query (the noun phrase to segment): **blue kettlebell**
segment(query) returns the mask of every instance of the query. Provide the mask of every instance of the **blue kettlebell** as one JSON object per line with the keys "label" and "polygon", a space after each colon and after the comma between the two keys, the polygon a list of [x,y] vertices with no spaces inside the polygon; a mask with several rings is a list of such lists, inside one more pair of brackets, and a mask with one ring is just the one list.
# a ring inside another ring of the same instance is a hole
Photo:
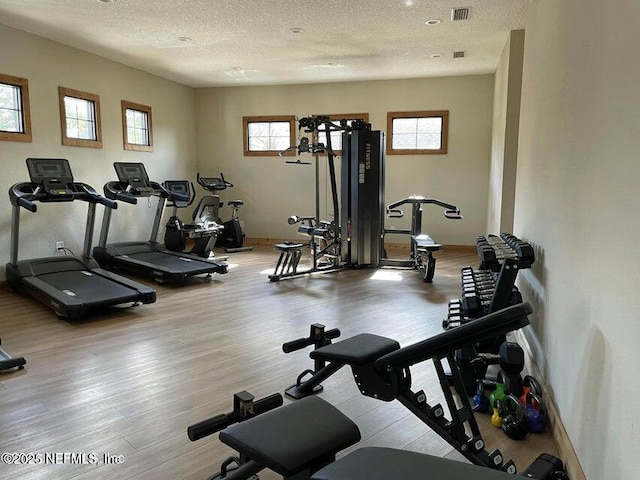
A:
{"label": "blue kettlebell", "polygon": [[473,398],[473,404],[478,412],[483,413],[487,413],[489,410],[489,400],[484,394],[484,384],[482,380],[478,380],[478,384],[476,392]]}
{"label": "blue kettlebell", "polygon": [[543,404],[540,396],[532,392],[528,392],[526,396],[525,407],[527,422],[529,429],[532,433],[542,433],[546,427],[547,419],[546,409]]}

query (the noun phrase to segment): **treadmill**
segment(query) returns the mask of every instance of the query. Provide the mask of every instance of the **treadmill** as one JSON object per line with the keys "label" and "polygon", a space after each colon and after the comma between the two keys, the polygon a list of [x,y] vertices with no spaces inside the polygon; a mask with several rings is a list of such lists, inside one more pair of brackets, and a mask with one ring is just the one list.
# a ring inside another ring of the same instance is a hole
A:
{"label": "treadmill", "polygon": [[157,205],[149,241],[126,242],[107,244],[112,210],[105,209],[99,242],[92,253],[102,267],[111,270],[122,270],[149,276],[159,283],[182,283],[189,277],[204,274],[210,277],[212,273],[226,274],[229,266],[223,260],[201,258],[185,253],[167,250],[164,244],[158,242],[159,229],[166,201],[184,201],[189,199],[178,192],[170,192],[159,183],[150,181],[144,165],[140,163],[115,162],[114,166],[119,180],[110,182],[104,186],[105,197],[136,205],[139,197],[158,197]]}
{"label": "treadmill", "polygon": [[[58,316],[64,318],[79,318],[111,306],[125,304],[153,303],[156,299],[156,293],[154,289],[102,269],[90,255],[93,236],[96,204],[103,204],[109,212],[117,207],[116,203],[100,195],[90,185],[74,181],[69,162],[65,159],[28,158],[26,161],[31,181],[14,185],[8,190],[12,208],[11,243],[11,261],[6,266],[7,281],[12,289],[30,294],[53,309]],[[81,256],[56,256],[18,261],[19,226],[21,207],[36,213],[37,207],[36,202],[67,202],[84,201],[88,203],[88,210],[83,252]]]}
{"label": "treadmill", "polygon": [[0,372],[5,372],[11,370],[19,370],[23,369],[26,362],[23,357],[13,357],[0,347]]}

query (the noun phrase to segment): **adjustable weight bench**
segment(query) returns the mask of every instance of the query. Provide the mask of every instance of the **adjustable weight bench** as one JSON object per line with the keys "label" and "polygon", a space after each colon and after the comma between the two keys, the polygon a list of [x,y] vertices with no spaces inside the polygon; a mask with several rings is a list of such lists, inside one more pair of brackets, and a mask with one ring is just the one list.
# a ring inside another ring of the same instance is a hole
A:
{"label": "adjustable weight bench", "polygon": [[[349,365],[361,394],[384,401],[398,400],[415,415],[469,460],[473,463],[516,474],[516,467],[511,460],[505,462],[499,450],[487,451],[454,356],[457,349],[519,329],[529,324],[528,315],[533,312],[529,304],[523,303],[506,308],[412,345],[403,348],[393,339],[370,334],[362,334],[318,348],[310,353],[310,357],[316,361],[324,362],[325,366],[305,380],[300,379],[294,388],[298,397],[312,394],[317,386],[345,365]],[[446,417],[444,408],[441,404],[430,405],[424,391],[412,392],[410,367],[428,360],[433,362],[446,403],[450,418]],[[451,373],[446,375],[443,363],[446,358]],[[453,393],[449,383],[450,378],[453,383]]]}

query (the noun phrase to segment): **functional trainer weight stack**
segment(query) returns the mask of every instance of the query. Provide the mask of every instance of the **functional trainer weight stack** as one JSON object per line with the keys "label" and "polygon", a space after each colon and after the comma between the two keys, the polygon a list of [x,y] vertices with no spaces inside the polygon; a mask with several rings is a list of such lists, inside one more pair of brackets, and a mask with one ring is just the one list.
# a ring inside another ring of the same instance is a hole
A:
{"label": "functional trainer weight stack", "polygon": [[380,131],[364,130],[356,130],[343,133],[342,180],[342,200],[341,204],[342,216],[342,259],[346,266],[357,267],[379,267],[384,254],[384,214],[385,210],[384,195],[384,162],[385,140],[384,133]]}

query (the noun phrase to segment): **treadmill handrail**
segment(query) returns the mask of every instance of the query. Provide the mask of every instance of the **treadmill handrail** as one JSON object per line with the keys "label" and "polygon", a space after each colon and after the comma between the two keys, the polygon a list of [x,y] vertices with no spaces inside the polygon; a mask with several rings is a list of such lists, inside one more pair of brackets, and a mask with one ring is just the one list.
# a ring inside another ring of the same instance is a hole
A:
{"label": "treadmill handrail", "polygon": [[113,200],[121,200],[127,203],[133,204],[137,204],[137,197],[147,197],[154,196],[171,200],[184,201],[188,201],[188,196],[177,193],[173,193],[169,191],[159,183],[152,181],[147,181],[144,187],[133,187],[129,184],[125,182],[115,181],[110,181],[104,185],[103,189],[106,197]]}
{"label": "treadmill handrail", "polygon": [[49,193],[38,184],[29,182],[22,182],[13,185],[9,190],[9,195],[12,205],[16,205],[24,208],[32,212],[37,212],[37,207],[34,202],[54,202],[85,201],[89,203],[99,203],[113,209],[117,208],[117,204],[101,195],[92,187],[86,183],[78,182],[73,182],[68,185],[70,193],[65,194],[64,196],[58,197]]}
{"label": "treadmill handrail", "polygon": [[37,205],[23,197],[18,197],[17,200],[17,205],[22,207],[32,212],[36,212],[37,210]]}
{"label": "treadmill handrail", "polygon": [[376,360],[374,365],[377,370],[400,369],[434,358],[441,358],[460,348],[474,344],[482,340],[522,328],[530,324],[528,317],[534,310],[528,303],[522,303],[508,307],[475,320],[422,341],[394,351]]}

